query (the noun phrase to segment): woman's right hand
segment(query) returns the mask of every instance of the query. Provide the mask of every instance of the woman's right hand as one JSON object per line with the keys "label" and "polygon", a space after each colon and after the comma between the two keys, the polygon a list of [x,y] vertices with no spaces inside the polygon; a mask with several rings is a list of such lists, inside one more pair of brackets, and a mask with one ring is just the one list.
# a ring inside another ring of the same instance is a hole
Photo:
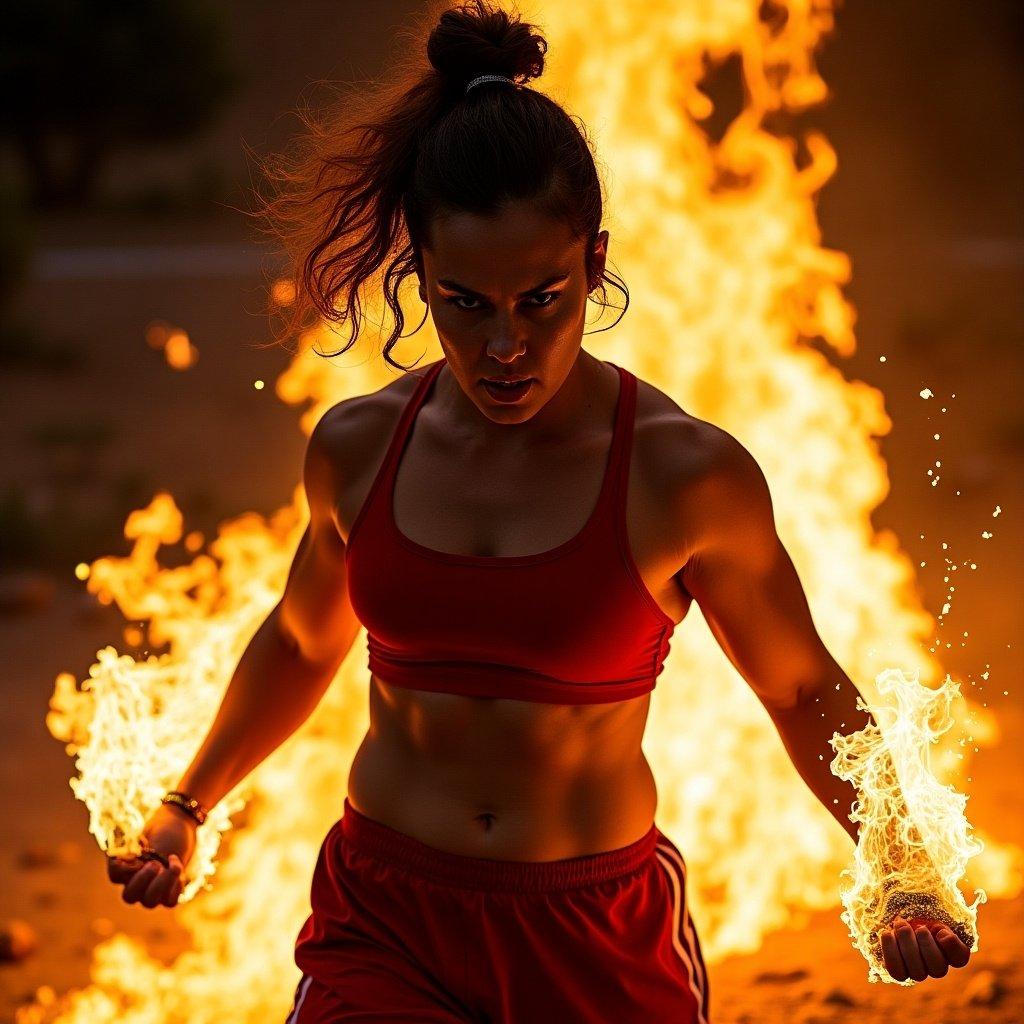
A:
{"label": "woman's right hand", "polygon": [[197,824],[185,812],[167,804],[161,804],[147,822],[142,833],[143,845],[165,855],[171,867],[165,867],[158,859],[143,859],[138,856],[108,857],[108,876],[113,883],[125,885],[121,898],[127,903],[140,903],[149,909],[160,905],[171,907],[175,906],[184,886],[181,876],[195,849]]}

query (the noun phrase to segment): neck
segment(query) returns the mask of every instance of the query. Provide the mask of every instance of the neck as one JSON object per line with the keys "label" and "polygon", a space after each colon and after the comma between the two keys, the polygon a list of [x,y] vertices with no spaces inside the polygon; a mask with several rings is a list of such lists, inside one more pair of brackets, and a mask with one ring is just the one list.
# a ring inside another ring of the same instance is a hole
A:
{"label": "neck", "polygon": [[433,389],[439,411],[459,434],[464,443],[476,448],[527,447],[532,448],[564,445],[581,434],[590,423],[603,416],[602,410],[609,394],[613,403],[618,384],[610,380],[616,373],[615,369],[581,349],[571,370],[556,393],[530,418],[520,423],[497,423],[489,419],[465,393],[446,367],[442,367]]}

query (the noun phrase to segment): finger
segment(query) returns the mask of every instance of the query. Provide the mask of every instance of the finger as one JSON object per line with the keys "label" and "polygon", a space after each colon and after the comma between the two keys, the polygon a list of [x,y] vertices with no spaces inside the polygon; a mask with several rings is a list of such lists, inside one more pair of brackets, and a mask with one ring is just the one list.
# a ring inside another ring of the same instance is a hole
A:
{"label": "finger", "polygon": [[145,862],[134,856],[126,856],[124,857],[108,857],[107,863],[108,877],[110,881],[120,884],[131,878]]}
{"label": "finger", "polygon": [[137,902],[147,889],[149,884],[160,870],[160,864],[153,862],[148,862],[138,869],[126,883],[122,895],[125,902],[130,903]]}
{"label": "finger", "polygon": [[891,976],[897,981],[905,981],[908,975],[893,930],[888,928],[881,932],[881,943],[885,967]]}
{"label": "finger", "polygon": [[151,860],[156,860],[166,869],[170,869],[170,863],[167,855],[163,854],[156,850],[151,848],[146,848],[140,855],[142,859],[146,861]]}
{"label": "finger", "polygon": [[171,869],[162,869],[150,883],[140,901],[144,906],[151,909],[164,902],[167,893],[172,886],[177,876],[176,870]]}
{"label": "finger", "polygon": [[166,890],[161,896],[160,903],[171,908],[176,904],[183,887],[182,875],[184,869],[179,857],[174,854],[169,858],[171,866],[170,880]]}
{"label": "finger", "polygon": [[965,966],[970,958],[970,948],[959,939],[949,928],[945,927],[938,930],[935,936],[936,942],[951,966],[959,968]]}
{"label": "finger", "polygon": [[942,978],[948,973],[949,965],[945,956],[939,948],[931,931],[923,925],[915,929],[919,949],[929,975],[935,978]]}
{"label": "finger", "polygon": [[172,907],[177,904],[184,887],[183,879],[179,875],[165,900],[165,905]]}
{"label": "finger", "polygon": [[928,975],[920,952],[914,930],[903,918],[897,918],[894,924],[897,943],[903,958],[909,977],[915,981],[923,981]]}
{"label": "finger", "polygon": [[128,903],[134,903],[143,895],[152,879],[161,869],[158,862],[150,861],[143,865],[126,884],[122,896],[123,900]]}

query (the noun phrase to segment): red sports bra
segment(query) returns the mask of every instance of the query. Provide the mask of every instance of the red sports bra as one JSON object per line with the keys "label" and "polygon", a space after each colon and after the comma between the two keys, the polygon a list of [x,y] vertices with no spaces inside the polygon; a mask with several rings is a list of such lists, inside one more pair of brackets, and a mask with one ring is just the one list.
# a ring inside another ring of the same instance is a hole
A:
{"label": "red sports bra", "polygon": [[669,650],[674,623],[649,593],[630,553],[626,527],[626,492],[636,404],[636,377],[617,365],[620,381],[612,444],[598,501],[581,532],[548,551],[518,556],[476,556],[430,550],[399,532],[392,515],[396,471],[418,410],[446,361],[442,358],[425,371],[403,412],[382,463],[350,531],[346,552],[350,600],[359,620],[366,627],[369,671],[390,684],[419,690],[574,705],[624,700],[652,691]]}

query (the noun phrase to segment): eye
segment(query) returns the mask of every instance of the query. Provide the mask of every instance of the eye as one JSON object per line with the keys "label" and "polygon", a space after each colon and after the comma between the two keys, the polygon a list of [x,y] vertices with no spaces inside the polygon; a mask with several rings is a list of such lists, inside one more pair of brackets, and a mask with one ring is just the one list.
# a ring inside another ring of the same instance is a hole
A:
{"label": "eye", "polygon": [[445,297],[445,302],[454,306],[458,309],[473,311],[477,307],[468,307],[459,304],[465,302],[474,302],[477,300],[464,296]]}
{"label": "eye", "polygon": [[[459,296],[445,297],[446,302],[455,306],[455,308],[465,311],[478,311],[479,306],[472,306],[460,305],[460,303],[473,302],[477,302],[477,299],[466,296]],[[541,298],[550,297],[550,301],[539,303],[534,303],[534,308],[546,308],[555,304],[562,292],[551,291],[547,292],[538,293],[532,298]]]}

